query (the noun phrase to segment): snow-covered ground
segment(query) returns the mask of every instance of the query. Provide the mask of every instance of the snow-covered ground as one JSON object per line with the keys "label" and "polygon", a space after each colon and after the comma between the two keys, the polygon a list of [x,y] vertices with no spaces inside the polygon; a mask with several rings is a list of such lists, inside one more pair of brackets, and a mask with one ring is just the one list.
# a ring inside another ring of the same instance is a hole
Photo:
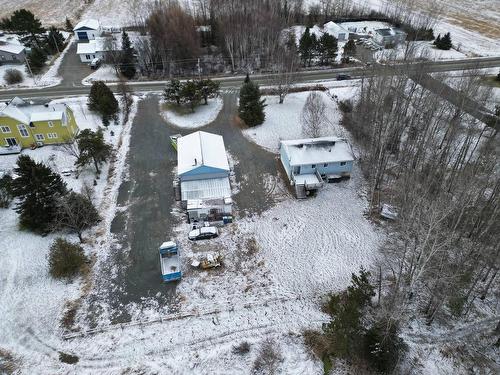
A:
{"label": "snow-covered ground", "polygon": [[115,82],[120,80],[113,66],[109,65],[103,65],[97,69],[97,70],[86,77],[82,80],[82,84],[87,85],[91,85],[93,81]]}
{"label": "snow-covered ground", "polygon": [[[266,117],[263,124],[255,127],[249,128],[243,131],[244,135],[253,141],[270,151],[278,153],[280,140],[306,138],[307,136],[303,134],[301,122],[301,113],[310,91],[288,94],[283,104],[279,104],[277,96],[265,96],[267,106],[265,108]],[[322,137],[330,135],[341,136],[345,136],[345,131],[340,125],[341,114],[338,109],[338,101],[353,97],[358,90],[357,86],[332,87],[328,92],[319,92],[326,106],[326,121],[321,132]]]}
{"label": "snow-covered ground", "polygon": [[195,107],[195,112],[180,113],[175,110],[169,109],[163,109],[166,103],[160,102],[160,114],[167,122],[177,127],[182,128],[194,129],[208,125],[216,119],[223,106],[223,100],[219,97],[208,100],[208,105],[201,104]]}
{"label": "snow-covered ground", "polygon": [[[0,348],[12,353],[26,373],[34,368],[38,374],[47,371],[40,365],[52,360],[56,363],[56,369],[52,368],[48,373],[65,373],[60,367],[57,348],[61,346],[60,341],[61,329],[60,324],[65,302],[77,298],[80,293],[80,283],[78,279],[70,283],[54,280],[48,275],[47,254],[52,240],[62,233],[57,233],[42,237],[29,232],[20,231],[17,226],[17,215],[13,209],[14,205],[8,209],[0,209],[0,220],[3,224],[0,230],[0,311],[2,318],[0,322]],[[91,168],[84,170],[77,180],[74,174],[62,176],[68,187],[79,192],[85,183],[94,188],[94,199],[104,220],[98,226],[83,236],[89,240],[83,247],[88,254],[98,250],[99,233],[105,233],[114,214],[109,203],[116,195],[123,171],[123,165],[128,144],[128,136],[136,105],[126,125],[112,125],[104,132],[106,141],[113,145],[118,154],[113,166],[113,174],[109,170],[109,163],[103,166],[100,178],[93,187],[95,177]],[[59,146],[46,146],[33,150],[24,150],[23,154],[29,155],[38,161],[43,161],[57,172],[74,169],[74,157]],[[86,104],[87,97],[57,100],[66,103],[71,107],[80,129],[97,129],[101,124],[100,117],[88,111]],[[9,171],[15,166],[17,155],[5,155],[0,158],[0,170]],[[76,236],[68,235],[69,240],[77,241]]]}
{"label": "snow-covered ground", "polygon": [[441,60],[462,59],[468,56],[454,48],[447,50],[441,50],[433,46],[432,42],[424,41],[420,41],[418,42],[412,42],[400,44],[395,49],[385,49],[374,53],[374,58],[378,61],[382,62],[386,61],[401,60],[406,58],[415,59],[413,58],[432,60]]}

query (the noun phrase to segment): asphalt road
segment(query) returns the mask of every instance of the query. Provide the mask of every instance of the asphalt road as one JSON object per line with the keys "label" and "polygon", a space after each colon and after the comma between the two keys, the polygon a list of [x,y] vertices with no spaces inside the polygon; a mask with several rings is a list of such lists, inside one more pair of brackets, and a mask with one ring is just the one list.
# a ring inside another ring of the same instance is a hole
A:
{"label": "asphalt road", "polygon": [[[429,73],[495,67],[500,67],[500,57],[489,57],[487,58],[476,58],[456,60],[441,61],[417,63],[412,64],[404,70],[405,74],[420,70],[424,65],[425,71]],[[69,87],[65,84],[48,88],[32,89],[0,90],[0,100],[8,100],[15,96],[19,96],[26,99],[46,98],[49,99],[73,96],[80,96],[88,94],[90,87],[74,83]],[[338,68],[325,70],[303,71],[298,74],[297,81],[302,82],[311,82],[319,80],[324,80],[335,79],[338,73],[350,74],[353,78],[375,74],[375,71],[370,68],[358,67]],[[150,92],[161,91],[165,85],[165,81],[153,81],[149,82],[133,82],[129,84],[135,92]],[[221,81],[221,88],[239,88],[244,77],[240,75],[237,76],[216,77],[212,79]],[[257,74],[251,77],[259,84],[270,84],[272,75]],[[111,88],[116,85],[110,84]],[[396,67],[399,65],[391,65]]]}

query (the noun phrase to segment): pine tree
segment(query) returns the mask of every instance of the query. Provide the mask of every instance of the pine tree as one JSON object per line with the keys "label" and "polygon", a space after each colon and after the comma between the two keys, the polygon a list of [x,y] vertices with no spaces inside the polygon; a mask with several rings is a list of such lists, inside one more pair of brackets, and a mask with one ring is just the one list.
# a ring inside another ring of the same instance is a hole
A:
{"label": "pine tree", "polygon": [[201,100],[202,96],[200,88],[197,82],[193,81],[187,81],[181,85],[180,94],[181,101],[188,104],[192,112],[194,112],[194,108],[198,105]]}
{"label": "pine tree", "polygon": [[180,81],[176,79],[171,79],[166,85],[163,95],[165,101],[170,102],[174,102],[178,105],[180,105],[180,99],[181,99],[180,95],[181,85]]}
{"label": "pine tree", "polygon": [[316,57],[319,53],[320,48],[320,44],[316,35],[317,34],[312,34],[311,37],[311,52],[310,50],[308,65],[311,66],[312,59]]}
{"label": "pine tree", "polygon": [[19,201],[15,210],[20,214],[20,221],[21,227],[42,233],[49,231],[52,227],[55,218],[57,207],[57,201],[59,197],[66,194],[66,186],[60,176],[42,163],[36,162],[27,155],[20,155],[17,161],[17,166],[13,171],[18,177],[12,181],[11,185],[12,193]]}
{"label": "pine tree", "polygon": [[122,75],[129,79],[133,78],[136,73],[134,50],[131,45],[130,39],[127,33],[123,30],[122,37],[122,48],[119,68]]}
{"label": "pine tree", "polygon": [[238,109],[239,117],[244,121],[246,125],[251,127],[259,125],[263,123],[265,119],[265,114],[264,110],[265,106],[265,99],[261,99],[260,91],[258,85],[251,81],[247,73],[244,83],[241,88],[240,93],[239,107]]}
{"label": "pine tree", "polygon": [[304,66],[310,60],[312,45],[312,41],[309,27],[307,27],[304,32],[299,41],[299,53],[303,62]]}
{"label": "pine tree", "polygon": [[69,32],[72,32],[73,30],[73,25],[70,19],[68,18],[66,18],[65,23],[65,30]]}
{"label": "pine tree", "polygon": [[327,33],[324,33],[321,37],[319,41],[319,52],[321,60],[321,64],[329,64],[331,60],[336,58],[338,47],[337,39],[334,36]]}
{"label": "pine tree", "polygon": [[450,31],[441,38],[440,43],[436,46],[440,49],[445,50],[450,50],[452,47],[452,43]]}
{"label": "pine tree", "polygon": [[42,48],[38,40],[37,35],[41,34],[46,31],[42,26],[40,20],[35,17],[33,13],[25,9],[21,9],[13,12],[12,16],[9,18],[4,18],[0,23],[0,27],[4,29],[16,32],[22,35],[29,35],[34,43],[38,48]]}
{"label": "pine tree", "polygon": [[100,165],[108,160],[111,155],[112,147],[104,141],[102,129],[99,129],[95,132],[89,129],[84,129],[75,138],[78,146],[79,154],[75,163],[76,167],[80,168],[92,163],[93,163],[98,175],[100,172]]}
{"label": "pine tree", "polygon": [[63,36],[56,28],[52,26],[49,30],[48,36],[47,39],[47,44],[49,51],[53,54],[57,52],[61,52],[63,50],[64,46],[64,38]]}
{"label": "pine tree", "polygon": [[500,83],[500,70],[496,77],[496,81],[499,81]]}
{"label": "pine tree", "polygon": [[217,82],[210,79],[203,79],[198,81],[197,82],[199,87],[200,93],[204,100],[204,104],[207,105],[208,103],[208,98],[212,98],[218,96],[219,94],[220,82]]}
{"label": "pine tree", "polygon": [[439,33],[438,35],[434,41],[433,44],[434,45],[437,47],[439,46],[441,42],[441,37]]}
{"label": "pine tree", "polygon": [[33,74],[36,74],[40,72],[45,65],[46,59],[47,61],[47,56],[44,50],[37,47],[34,47],[30,52],[27,57],[28,65],[29,63],[29,68]]}
{"label": "pine tree", "polygon": [[104,124],[108,123],[109,125],[109,120],[116,117],[119,109],[119,105],[113,93],[105,83],[101,81],[97,81],[92,84],[88,100],[88,106],[90,110],[97,112],[102,116],[103,122]]}

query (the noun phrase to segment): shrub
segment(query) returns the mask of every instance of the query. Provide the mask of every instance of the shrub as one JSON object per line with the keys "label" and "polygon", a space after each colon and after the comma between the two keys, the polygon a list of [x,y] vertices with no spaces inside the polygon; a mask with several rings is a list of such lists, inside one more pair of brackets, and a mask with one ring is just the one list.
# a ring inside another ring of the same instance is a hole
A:
{"label": "shrub", "polygon": [[276,373],[280,363],[283,359],[281,352],[274,341],[275,340],[270,339],[266,339],[262,344],[259,350],[257,357],[254,362],[253,368],[255,373],[261,374],[272,375]]}
{"label": "shrub", "polygon": [[243,354],[247,354],[250,350],[250,344],[246,341],[245,341],[241,343],[240,344],[233,347],[232,351],[234,354],[238,354],[242,355]]}
{"label": "shrub", "polygon": [[353,110],[353,103],[349,100],[342,100],[344,101],[340,101],[338,105],[341,112],[346,113],[351,113]]}
{"label": "shrub", "polygon": [[79,357],[74,355],[68,354],[63,352],[59,352],[59,360],[64,363],[70,364],[74,364],[78,362],[79,361]]}
{"label": "shrub", "polygon": [[69,278],[74,276],[81,272],[83,266],[87,260],[87,258],[84,253],[82,247],[67,241],[61,238],[57,238],[53,243],[50,249],[49,256],[49,271],[52,276],[56,278]]}
{"label": "shrub", "polygon": [[10,85],[14,84],[17,84],[23,82],[24,78],[22,73],[20,70],[14,69],[7,69],[5,72],[4,77],[5,82]]}

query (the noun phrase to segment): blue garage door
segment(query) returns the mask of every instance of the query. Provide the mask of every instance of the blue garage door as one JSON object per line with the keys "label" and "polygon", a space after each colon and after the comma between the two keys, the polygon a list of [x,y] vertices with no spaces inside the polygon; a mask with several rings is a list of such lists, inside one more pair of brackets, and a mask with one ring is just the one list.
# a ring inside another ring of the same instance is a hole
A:
{"label": "blue garage door", "polygon": [[87,32],[77,32],[78,36],[78,39],[81,40],[88,40],[88,37]]}

